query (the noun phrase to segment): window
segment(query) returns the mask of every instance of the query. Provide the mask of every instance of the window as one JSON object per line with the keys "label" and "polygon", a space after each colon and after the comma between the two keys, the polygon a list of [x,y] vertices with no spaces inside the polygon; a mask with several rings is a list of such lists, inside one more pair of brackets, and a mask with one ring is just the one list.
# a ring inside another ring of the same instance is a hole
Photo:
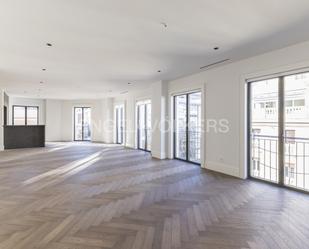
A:
{"label": "window", "polygon": [[13,106],[13,125],[38,125],[39,123],[39,107],[35,106]]}
{"label": "window", "polygon": [[276,108],[276,102],[266,102],[265,104],[265,108]]}
{"label": "window", "polygon": [[261,133],[261,129],[254,129],[256,128],[252,129],[252,133],[253,135],[257,135]]}
{"label": "window", "polygon": [[295,177],[295,165],[293,164],[286,163],[284,173],[285,177],[290,178],[292,181]]}
{"label": "window", "polygon": [[301,106],[305,106],[305,99],[297,99],[299,100],[294,100],[294,106],[298,106],[297,107]]}
{"label": "window", "polygon": [[285,102],[285,106],[288,107],[292,107],[293,105],[293,100],[288,100],[286,101]]}
{"label": "window", "polygon": [[285,139],[286,143],[291,143],[291,144],[295,143],[295,130],[285,130]]}
{"label": "window", "polygon": [[259,171],[260,169],[260,163],[258,159],[253,159],[253,170]]}
{"label": "window", "polygon": [[[248,116],[249,126],[248,143],[249,165],[250,176],[259,179],[276,183],[282,186],[287,186],[305,191],[309,191],[309,166],[308,162],[309,148],[309,125],[308,121],[309,115],[308,111],[309,105],[308,97],[309,95],[309,71],[303,74],[282,76],[268,80],[253,81],[248,84],[248,94],[249,98],[248,105]],[[259,104],[265,102],[265,109],[255,109],[253,104]],[[257,135],[258,129],[262,131]]]}

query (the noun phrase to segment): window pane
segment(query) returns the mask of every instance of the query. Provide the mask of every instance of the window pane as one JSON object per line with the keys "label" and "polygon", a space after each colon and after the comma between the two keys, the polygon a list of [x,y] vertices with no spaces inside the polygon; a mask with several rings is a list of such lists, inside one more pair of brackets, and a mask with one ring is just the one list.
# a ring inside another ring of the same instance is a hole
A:
{"label": "window pane", "polygon": [[273,79],[256,82],[251,83],[251,150],[251,166],[250,172],[251,176],[273,182],[278,182],[278,108],[278,87],[279,79]]}
{"label": "window pane", "polygon": [[38,125],[38,107],[27,107],[27,125]]}
{"label": "window pane", "polygon": [[139,149],[146,149],[146,143],[145,145],[146,140],[146,136],[145,129],[146,126],[145,121],[145,110],[146,106],[143,104],[139,105],[138,106],[138,120],[139,138],[138,144]]}
{"label": "window pane", "polygon": [[189,94],[189,119],[188,123],[189,127],[189,132],[188,136],[189,142],[188,147],[189,145],[189,161],[200,163],[200,159],[201,153],[200,149],[201,145],[201,93],[199,92],[195,93]]}
{"label": "window pane", "polygon": [[186,130],[187,124],[186,126],[187,120],[187,96],[185,95],[181,95],[179,96],[175,96],[175,148],[175,157],[181,159],[186,160],[187,154],[187,141]]}
{"label": "window pane", "polygon": [[83,134],[84,135],[83,140],[91,140],[91,108],[85,108],[83,109],[84,113],[83,128],[84,129]]}
{"label": "window pane", "polygon": [[13,124],[16,125],[24,125],[26,124],[25,115],[25,107],[21,106],[14,106],[13,109],[14,107],[13,111],[14,109],[13,116],[14,114],[13,119]]}
{"label": "window pane", "polygon": [[284,183],[289,186],[309,191],[309,103],[309,73],[293,75],[284,78],[285,88],[285,99],[290,100],[294,103],[293,106],[285,105],[285,151],[284,155],[285,162]]}
{"label": "window pane", "polygon": [[147,139],[146,150],[151,150],[151,104],[146,104],[146,131],[147,135],[146,133]]}
{"label": "window pane", "polygon": [[83,140],[83,130],[82,121],[83,123],[82,118],[82,108],[75,108],[75,116],[74,114],[75,118],[75,136],[74,140],[80,141]]}

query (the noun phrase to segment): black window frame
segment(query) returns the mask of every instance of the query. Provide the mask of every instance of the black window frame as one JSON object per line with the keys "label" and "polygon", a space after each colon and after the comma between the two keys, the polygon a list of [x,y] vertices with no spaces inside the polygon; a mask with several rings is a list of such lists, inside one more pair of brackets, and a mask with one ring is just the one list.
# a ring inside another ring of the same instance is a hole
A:
{"label": "black window frame", "polygon": [[[202,100],[202,91],[200,90],[195,90],[197,91],[182,93],[171,96],[173,97],[173,158],[178,160],[182,161],[201,166],[201,162],[196,162],[189,160],[189,135],[190,137],[189,130],[189,114],[190,116],[189,109],[189,104],[190,106],[189,100],[189,96],[190,94],[201,93],[201,102]],[[176,120],[176,98],[179,96],[186,96],[186,157],[185,159],[179,158],[176,155]],[[200,143],[201,145],[201,140]]]}
{"label": "black window frame", "polygon": [[[15,117],[15,107],[23,107],[25,112],[25,122],[24,126],[27,126],[28,126],[27,121],[27,109],[30,108],[36,108],[37,110],[37,124],[35,125],[39,125],[39,106],[34,106],[18,105],[13,105],[12,108],[12,125],[15,126],[15,123],[14,121]],[[22,126],[24,125],[16,125],[17,126]]]}

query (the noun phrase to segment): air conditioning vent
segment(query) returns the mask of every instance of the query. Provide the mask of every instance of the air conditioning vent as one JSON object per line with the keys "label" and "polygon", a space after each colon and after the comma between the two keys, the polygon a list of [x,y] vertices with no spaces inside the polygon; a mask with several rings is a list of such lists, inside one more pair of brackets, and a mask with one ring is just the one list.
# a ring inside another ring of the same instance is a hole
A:
{"label": "air conditioning vent", "polygon": [[223,64],[223,63],[228,61],[231,59],[223,59],[225,60],[221,60],[210,64],[204,66],[200,68],[201,70],[210,68],[211,67],[218,66],[216,65]]}

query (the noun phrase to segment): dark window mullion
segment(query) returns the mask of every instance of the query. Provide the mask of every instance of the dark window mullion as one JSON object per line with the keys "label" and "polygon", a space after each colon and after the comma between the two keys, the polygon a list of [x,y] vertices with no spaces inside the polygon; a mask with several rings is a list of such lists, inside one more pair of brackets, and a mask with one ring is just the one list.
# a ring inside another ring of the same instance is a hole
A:
{"label": "dark window mullion", "polygon": [[186,94],[186,160],[189,161],[189,94]]}
{"label": "dark window mullion", "polygon": [[284,165],[285,157],[284,159],[285,147],[285,133],[284,135],[285,127],[285,109],[284,82],[284,77],[282,76],[283,77],[279,77],[278,92],[278,98],[279,108],[278,113],[279,111],[278,120],[278,127],[279,125],[278,134],[279,132],[278,140],[279,144],[278,151],[279,163],[278,167],[279,173],[279,185],[284,185]]}

